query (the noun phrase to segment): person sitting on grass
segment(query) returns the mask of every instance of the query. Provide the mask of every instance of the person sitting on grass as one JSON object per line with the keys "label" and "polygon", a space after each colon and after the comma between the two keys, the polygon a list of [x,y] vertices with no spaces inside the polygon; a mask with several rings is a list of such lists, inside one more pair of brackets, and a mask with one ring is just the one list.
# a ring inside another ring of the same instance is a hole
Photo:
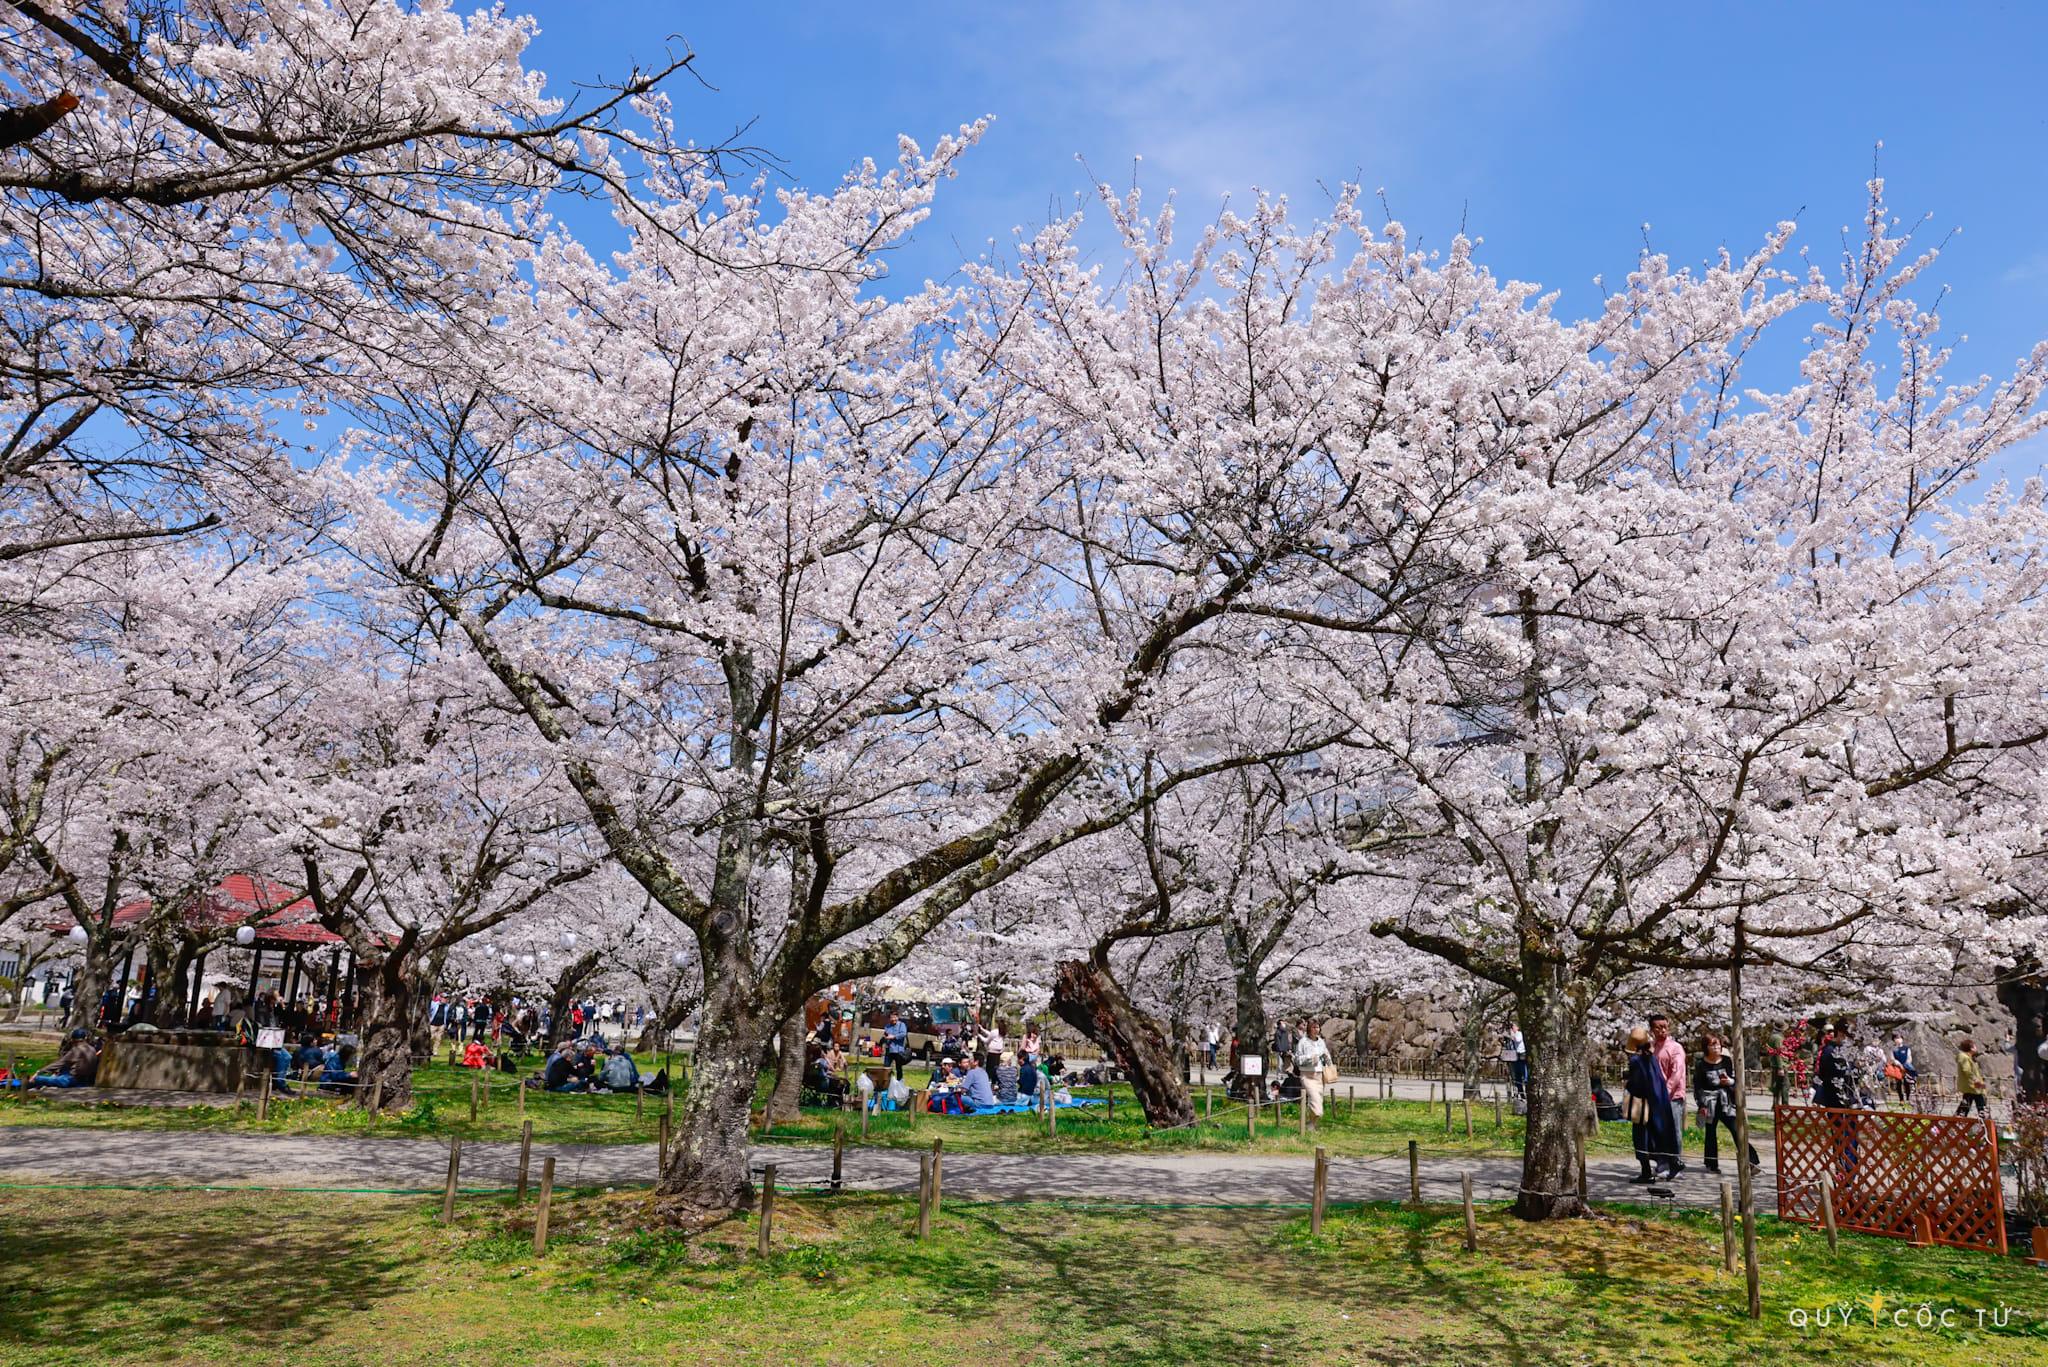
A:
{"label": "person sitting on grass", "polygon": [[80,1026],[71,1032],[64,1049],[52,1063],[29,1078],[26,1083],[27,1088],[53,1087],[62,1089],[91,1086],[95,1080],[99,1056],[86,1030]]}
{"label": "person sitting on grass", "polygon": [[976,1060],[973,1067],[969,1069],[961,1080],[959,1092],[965,1114],[994,1108],[996,1101],[989,1072],[983,1060]]}
{"label": "person sitting on grass", "polygon": [[465,1068],[482,1069],[491,1063],[491,1053],[481,1041],[473,1040],[465,1046],[460,1065]]}
{"label": "person sitting on grass", "polygon": [[606,1057],[602,1071],[603,1086],[614,1092],[632,1092],[639,1084],[639,1074],[631,1056],[622,1047]]}
{"label": "person sitting on grass", "polygon": [[300,1047],[292,1054],[292,1068],[296,1071],[323,1068],[327,1061],[327,1052],[319,1043],[316,1036],[310,1032],[301,1036]]}
{"label": "person sitting on grass", "polygon": [[577,1062],[576,1053],[572,1044],[565,1043],[547,1061],[543,1081],[544,1089],[550,1092],[579,1092],[586,1089],[586,1082],[577,1075]]}
{"label": "person sitting on grass", "polygon": [[341,1094],[354,1087],[358,1081],[358,1076],[353,1067],[356,1054],[355,1045],[342,1045],[336,1049],[328,1051],[318,1084],[321,1090]]}
{"label": "person sitting on grass", "polygon": [[1028,1099],[1036,1097],[1040,1086],[1040,1074],[1033,1059],[1027,1056],[1020,1059],[1018,1083],[1018,1092],[1021,1097]]}
{"label": "person sitting on grass", "polygon": [[1020,1071],[1014,1052],[1006,1050],[1002,1053],[994,1071],[993,1082],[997,1101],[1006,1104],[1013,1104],[1018,1100],[1020,1089]]}

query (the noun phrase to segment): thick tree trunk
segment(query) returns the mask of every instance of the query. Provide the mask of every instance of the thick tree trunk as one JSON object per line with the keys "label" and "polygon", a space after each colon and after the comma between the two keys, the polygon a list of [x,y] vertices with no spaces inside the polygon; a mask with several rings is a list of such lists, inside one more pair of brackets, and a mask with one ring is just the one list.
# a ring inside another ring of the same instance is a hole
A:
{"label": "thick tree trunk", "polygon": [[[1258,978],[1258,965],[1237,965],[1236,974],[1236,1033],[1239,1040],[1240,1054],[1264,1056],[1271,1033],[1264,1009]],[[1236,1068],[1237,1060],[1233,1058],[1229,1062],[1228,1067]]]}
{"label": "thick tree trunk", "polygon": [[1528,1051],[1529,1074],[1524,1160],[1515,1213],[1528,1221],[1584,1215],[1585,1207],[1576,1194],[1580,1155],[1590,1120],[1590,1076],[1586,1044],[1587,990],[1556,965],[1527,961],[1516,1008]]}
{"label": "thick tree trunk", "polygon": [[779,1032],[779,1054],[776,1065],[776,1079],[766,1107],[766,1120],[769,1125],[793,1122],[800,1118],[800,1105],[805,1053],[804,1013],[800,1008],[784,1022]]}
{"label": "thick tree trunk", "polygon": [[74,997],[71,1011],[65,1022],[65,1029],[80,1027],[92,1028],[101,997],[112,984],[115,953],[102,937],[93,937],[86,945],[81,966],[73,986]]}
{"label": "thick tree trunk", "polygon": [[570,1037],[573,1027],[569,1013],[574,995],[595,973],[601,953],[593,948],[567,966],[551,987],[547,1043],[550,1050]]}
{"label": "thick tree trunk", "polygon": [[666,1222],[690,1228],[752,1206],[754,1194],[748,1167],[748,1123],[766,1047],[787,1014],[760,1000],[764,994],[748,980],[749,968],[738,962],[708,967],[707,980],[713,984],[705,1003],[691,1080],[676,1114],[677,1126],[664,1177],[657,1188],[656,1212]]}
{"label": "thick tree trunk", "polygon": [[1194,1108],[1166,1040],[1154,1022],[1139,1010],[1116,982],[1100,967],[1076,960],[1057,963],[1051,1006],[1060,1018],[1101,1046],[1130,1080],[1150,1126],[1158,1128],[1188,1125],[1195,1120]]}
{"label": "thick tree trunk", "polygon": [[2041,1058],[2038,1051],[2048,1033],[2048,973],[2036,972],[2029,976],[2016,978],[2000,983],[1997,990],[1998,999],[2013,1014],[2018,1066],[2016,1093],[2018,1099],[2040,1101],[2048,1100],[2048,1061]]}
{"label": "thick tree trunk", "polygon": [[414,971],[416,965],[404,959],[386,958],[380,962],[364,962],[361,983],[366,995],[362,1015],[356,1104],[367,1107],[373,1093],[379,1093],[383,1109],[404,1111],[412,1102],[412,1043],[416,1025],[425,1007],[425,997]]}

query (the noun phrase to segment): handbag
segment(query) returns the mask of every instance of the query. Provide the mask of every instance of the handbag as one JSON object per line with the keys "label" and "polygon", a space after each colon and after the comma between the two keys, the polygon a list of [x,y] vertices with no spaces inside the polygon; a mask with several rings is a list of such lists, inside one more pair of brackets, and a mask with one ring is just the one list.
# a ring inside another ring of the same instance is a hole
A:
{"label": "handbag", "polygon": [[1650,1117],[1650,1104],[1647,1099],[1631,1094],[1626,1097],[1625,1115],[1630,1124],[1648,1124]]}
{"label": "handbag", "polygon": [[1338,1082],[1339,1074],[1338,1068],[1333,1062],[1324,1066],[1321,1071],[1321,1081],[1326,1085],[1334,1086]]}
{"label": "handbag", "polygon": [[1902,1081],[1904,1077],[1904,1069],[1897,1061],[1886,1063],[1884,1070],[1885,1077],[1892,1081]]}

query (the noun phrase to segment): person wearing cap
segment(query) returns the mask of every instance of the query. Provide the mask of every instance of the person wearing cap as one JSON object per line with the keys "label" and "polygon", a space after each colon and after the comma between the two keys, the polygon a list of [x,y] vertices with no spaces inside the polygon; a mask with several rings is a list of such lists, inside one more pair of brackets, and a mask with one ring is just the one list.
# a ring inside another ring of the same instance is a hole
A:
{"label": "person wearing cap", "polygon": [[66,1046],[55,1061],[26,1081],[29,1088],[49,1087],[66,1088],[91,1086],[95,1079],[99,1057],[87,1031],[82,1027],[71,1030]]}
{"label": "person wearing cap", "polygon": [[961,1079],[959,1093],[964,1111],[969,1113],[994,1108],[996,1101],[989,1073],[982,1060],[977,1059]]}

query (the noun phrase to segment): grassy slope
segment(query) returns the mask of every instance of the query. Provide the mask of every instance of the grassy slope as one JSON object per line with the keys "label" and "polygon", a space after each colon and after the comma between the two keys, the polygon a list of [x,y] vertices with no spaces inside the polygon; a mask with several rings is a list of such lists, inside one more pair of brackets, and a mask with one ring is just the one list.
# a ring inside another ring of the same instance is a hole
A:
{"label": "grassy slope", "polygon": [[[1640,1363],[1838,1362],[1996,1367],[2048,1361],[2048,1279],[2016,1262],[1848,1237],[1838,1257],[1778,1226],[1765,1230],[1766,1318],[1756,1327],[1739,1316],[1740,1282],[1719,1272],[1719,1234],[1707,1220],[1642,1212],[1533,1228],[1487,1212],[1478,1256],[1462,1252],[1456,1211],[1346,1210],[1311,1239],[1298,1211],[1173,1211],[948,1202],[929,1244],[908,1239],[909,1205],[887,1197],[785,1198],[778,1207],[776,1254],[756,1262],[744,1221],[690,1243],[631,1230],[640,1197],[572,1194],[557,1206],[549,1255],[531,1257],[529,1215],[483,1197],[465,1202],[453,1229],[435,1224],[433,1202],[177,1193],[139,1208],[127,1192],[0,1192],[0,1363],[291,1361],[296,1364],[449,1362],[946,1363]],[[1948,1332],[1870,1325],[1872,1293],[1896,1303],[1962,1307],[1962,1323]],[[1803,1333],[1787,1324],[1790,1309],[1856,1301],[1857,1324]],[[2012,1307],[2004,1332],[1977,1330],[1975,1308]]]}

